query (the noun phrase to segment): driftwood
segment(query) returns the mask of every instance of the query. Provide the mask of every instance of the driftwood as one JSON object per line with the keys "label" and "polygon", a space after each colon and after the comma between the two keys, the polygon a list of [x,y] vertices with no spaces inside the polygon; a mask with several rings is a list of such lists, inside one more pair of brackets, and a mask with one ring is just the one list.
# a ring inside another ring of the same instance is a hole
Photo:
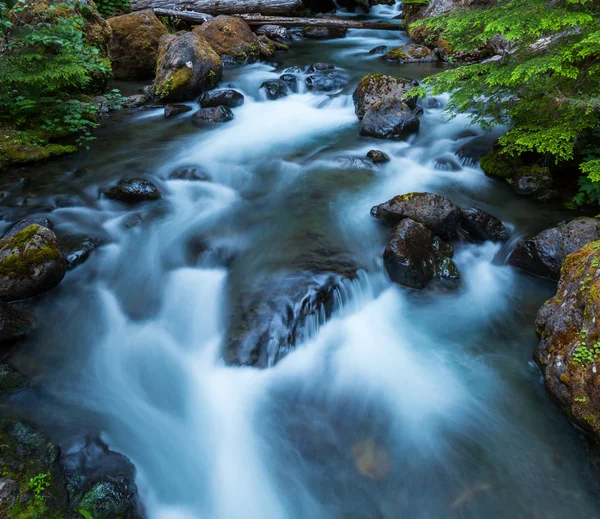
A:
{"label": "driftwood", "polygon": [[200,13],[204,13],[213,15],[226,14],[241,14],[251,12],[257,12],[268,15],[279,15],[290,14],[302,6],[302,0],[131,0],[131,7],[134,11],[150,9],[190,10]]}
{"label": "driftwood", "polygon": [[[247,22],[250,26],[273,25],[278,25],[286,27],[313,27],[355,29],[392,30],[403,30],[403,25],[385,22],[365,22],[350,20],[345,20],[334,18],[311,18],[270,16],[251,14],[240,14],[239,16]],[[175,17],[187,21],[198,23],[202,23],[212,17],[205,13],[201,13],[189,11],[181,11],[170,9],[154,8],[155,14],[159,16]],[[157,0],[150,0],[153,2]]]}

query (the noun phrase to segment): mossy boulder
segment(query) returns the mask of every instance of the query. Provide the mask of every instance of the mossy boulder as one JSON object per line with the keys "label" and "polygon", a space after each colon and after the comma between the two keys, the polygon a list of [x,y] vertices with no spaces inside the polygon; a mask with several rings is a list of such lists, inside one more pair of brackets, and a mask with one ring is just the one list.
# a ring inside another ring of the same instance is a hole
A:
{"label": "mossy boulder", "polygon": [[600,386],[597,373],[600,366],[600,322],[596,319],[600,312],[600,240],[588,244],[567,256],[562,267],[556,295],[541,307],[536,320],[536,330],[540,341],[534,355],[536,361],[543,371],[546,388],[575,424],[585,431],[595,445],[600,444]]}
{"label": "mossy boulder", "polygon": [[458,228],[464,217],[461,208],[450,200],[440,195],[421,192],[414,192],[397,196],[371,209],[371,215],[378,219],[393,223],[409,218],[426,226],[436,235],[444,239],[454,238],[457,234]]}
{"label": "mossy boulder", "polygon": [[8,301],[28,298],[46,291],[56,286],[64,277],[66,270],[66,262],[55,234],[50,229],[36,224],[32,224],[8,237],[0,239],[0,300]]}
{"label": "mossy boulder", "polygon": [[89,490],[84,495],[77,505],[76,509],[83,518],[88,519],[116,519],[126,517],[131,518],[136,517],[135,502],[136,490],[135,486],[126,477],[116,478],[105,479],[97,483]]}
{"label": "mossy boulder", "polygon": [[31,135],[23,132],[18,132],[7,128],[0,132],[0,169],[13,164],[22,164],[43,162],[53,157],[74,153],[78,149],[74,146],[49,143],[47,144],[39,144],[31,139]]}
{"label": "mossy boulder", "polygon": [[582,217],[568,221],[564,221],[539,233],[518,242],[508,259],[509,264],[531,274],[553,280],[558,280],[561,272],[561,267],[567,256],[589,243],[600,239],[600,221],[594,218]]}
{"label": "mossy boulder", "polygon": [[369,109],[378,102],[384,100],[393,100],[402,101],[412,108],[416,108],[416,98],[405,98],[405,94],[417,85],[415,81],[399,78],[385,74],[370,74],[362,78],[353,94],[353,99],[357,116],[362,119]]}
{"label": "mossy boulder", "polygon": [[0,346],[6,346],[12,344],[17,341],[24,338],[31,326],[31,323],[24,313],[12,306],[5,303],[0,302]]}
{"label": "mossy boulder", "polygon": [[382,139],[390,139],[397,140],[405,138],[414,133],[418,132],[420,126],[420,122],[414,111],[404,102],[396,99],[383,99],[373,104],[365,114],[360,123],[360,135]]}
{"label": "mossy boulder", "polygon": [[242,19],[238,17],[221,15],[211,20],[205,22],[201,25],[193,29],[193,32],[203,37],[219,56],[226,65],[238,65],[250,63],[257,61],[260,57],[260,46],[258,38],[251,30],[248,24]]}
{"label": "mossy boulder", "polygon": [[553,183],[553,179],[549,168],[535,164],[532,165],[520,166],[515,169],[512,176],[512,184],[513,190],[520,195],[533,197],[537,199],[545,199],[552,188]]}
{"label": "mossy boulder", "polygon": [[424,45],[412,44],[406,44],[406,45],[392,49],[383,56],[383,59],[389,62],[396,63],[406,63],[427,62],[438,61],[438,58],[434,52]]}
{"label": "mossy boulder", "polygon": [[151,78],[155,75],[159,44],[161,37],[168,34],[167,28],[156,16],[152,10],[143,10],[111,18],[107,20],[112,30],[112,36],[110,42],[110,55],[114,77],[120,79],[144,79]]}
{"label": "mossy boulder", "polygon": [[169,34],[161,37],[159,46],[156,73],[153,90],[156,96],[167,101],[183,101],[193,99],[202,93],[215,87],[218,83],[222,75],[222,63],[219,57],[203,37],[194,32],[185,32],[181,31],[173,35]]}
{"label": "mossy boulder", "polygon": [[489,152],[480,158],[480,166],[486,176],[496,179],[512,179],[512,177],[516,168],[521,165],[520,159],[506,155],[497,150],[494,150]]}

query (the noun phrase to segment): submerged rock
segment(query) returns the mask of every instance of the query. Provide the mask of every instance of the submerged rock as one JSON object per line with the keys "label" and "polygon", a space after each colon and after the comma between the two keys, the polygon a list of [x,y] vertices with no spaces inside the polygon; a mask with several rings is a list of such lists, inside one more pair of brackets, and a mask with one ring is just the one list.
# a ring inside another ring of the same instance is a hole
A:
{"label": "submerged rock", "polygon": [[588,244],[567,256],[562,269],[556,295],[541,307],[536,320],[536,329],[540,342],[533,356],[543,371],[546,388],[572,421],[582,428],[596,445],[600,442],[600,388],[597,371],[600,364],[600,324],[597,320],[600,310],[600,242],[596,241]]}
{"label": "submerged rock", "polygon": [[169,101],[183,101],[193,99],[204,91],[214,88],[218,83],[222,75],[222,63],[219,57],[204,38],[193,32],[180,32],[163,36],[160,41],[156,72],[156,77],[154,83],[154,94],[161,99]]}
{"label": "submerged rock", "polygon": [[178,168],[171,172],[168,178],[172,180],[185,180],[206,181],[210,181],[211,177],[208,173],[202,170],[201,168],[193,166],[186,166],[184,167]]}
{"label": "submerged rock", "polygon": [[11,301],[31,297],[51,289],[58,285],[65,275],[66,269],[65,259],[55,234],[49,229],[36,224],[32,224],[0,240],[0,301]]}
{"label": "submerged rock", "polygon": [[348,80],[341,72],[334,70],[323,70],[321,71],[317,71],[306,77],[305,83],[308,90],[319,92],[329,92],[341,89],[347,84]]}
{"label": "submerged rock", "polygon": [[373,104],[370,109],[366,112],[360,123],[360,135],[383,139],[390,139],[397,140],[405,138],[413,133],[418,132],[420,125],[420,121],[410,107],[405,103],[401,101],[393,99],[386,99]]}
{"label": "submerged rock", "polygon": [[529,238],[520,240],[507,260],[509,264],[531,274],[553,280],[559,280],[561,267],[566,257],[581,248],[588,243],[600,239],[600,221],[593,218],[582,217],[569,221],[564,221]]}
{"label": "submerged rock", "polygon": [[192,110],[192,107],[184,104],[166,104],[164,110],[164,114],[165,118],[170,118],[187,112]]}
{"label": "submerged rock", "polygon": [[201,126],[207,123],[223,123],[231,121],[234,117],[233,111],[225,106],[202,108],[193,114],[192,118],[192,122],[197,125]]}
{"label": "submerged rock", "polygon": [[29,319],[23,313],[13,306],[0,302],[0,346],[4,346],[9,345],[25,337],[31,326]]}
{"label": "submerged rock", "polygon": [[390,161],[390,159],[388,155],[382,151],[378,150],[370,150],[367,154],[367,158],[369,158],[372,162],[376,164],[381,163],[385,163]]}
{"label": "submerged rock", "polygon": [[159,43],[162,36],[168,34],[167,28],[156,16],[152,9],[138,11],[107,19],[112,31],[112,36],[110,42],[110,55],[114,77],[118,79],[145,79],[153,77],[156,69]]}
{"label": "submerged rock", "polygon": [[448,199],[440,195],[425,193],[414,192],[395,197],[384,203],[372,208],[371,213],[375,218],[392,222],[398,222],[404,219],[409,218],[428,227],[434,234],[439,236],[443,239],[450,239],[456,236],[458,227],[464,217],[461,208]]}
{"label": "submerged rock", "polygon": [[27,378],[21,373],[9,364],[0,364],[0,393],[13,393],[21,390],[27,388]]}
{"label": "submerged rock", "polygon": [[154,201],[163,197],[157,187],[149,180],[142,178],[131,178],[119,181],[118,184],[105,191],[104,194],[107,198],[131,204],[147,201]]}
{"label": "submerged rock", "polygon": [[84,263],[89,257],[93,250],[94,250],[99,246],[99,242],[92,238],[86,238],[73,250],[67,253],[65,257],[67,266],[68,269],[72,269]]}
{"label": "submerged rock", "polygon": [[393,49],[385,54],[384,59],[389,62],[398,63],[408,63],[425,62],[438,61],[438,58],[434,52],[426,46],[415,44],[408,44]]}
{"label": "submerged rock", "polygon": [[418,289],[424,288],[433,280],[444,281],[455,285],[460,279],[458,270],[452,260],[453,252],[452,247],[441,240],[436,236],[425,226],[407,217],[399,223],[394,233],[393,239],[386,247],[383,257],[385,267],[391,280],[401,285]]}
{"label": "submerged rock", "polygon": [[229,108],[234,108],[243,105],[244,101],[244,96],[240,93],[231,89],[227,89],[223,90],[215,90],[202,94],[199,100],[199,104],[203,108],[215,107],[220,106],[225,106]]}
{"label": "submerged rock", "polygon": [[280,80],[270,80],[262,83],[260,89],[264,90],[268,100],[276,100],[287,96],[288,94],[286,83]]}
{"label": "submerged rock", "polygon": [[477,242],[489,241],[498,242],[507,240],[509,235],[508,230],[504,224],[499,219],[488,213],[478,208],[472,207],[463,210],[463,214],[464,218],[461,224],[461,229],[465,232],[468,237]]}
{"label": "submerged rock", "polygon": [[279,79],[285,83],[291,92],[298,92],[299,81],[297,76],[293,74],[286,73],[286,74],[281,75]]}
{"label": "submerged rock", "polygon": [[376,104],[384,100],[393,100],[406,103],[409,107],[414,109],[416,106],[416,98],[405,98],[405,94],[417,85],[415,81],[399,78],[385,74],[369,74],[362,79],[353,94],[353,99],[357,116],[362,119],[368,111]]}

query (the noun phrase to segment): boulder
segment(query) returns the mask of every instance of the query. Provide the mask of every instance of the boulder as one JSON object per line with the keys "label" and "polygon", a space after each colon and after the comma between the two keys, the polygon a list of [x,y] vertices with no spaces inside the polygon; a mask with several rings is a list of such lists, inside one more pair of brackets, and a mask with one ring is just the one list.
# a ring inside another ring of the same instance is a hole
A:
{"label": "boulder", "polygon": [[572,421],[580,427],[597,446],[600,440],[600,387],[597,374],[600,356],[600,323],[597,318],[600,312],[600,242],[590,242],[582,248],[566,256],[562,269],[556,295],[544,304],[537,315],[536,324],[536,331],[540,341],[533,357],[543,371],[546,388]]}
{"label": "boulder", "polygon": [[260,89],[262,90],[264,89],[267,99],[272,100],[276,100],[287,96],[288,92],[286,83],[281,80],[270,80],[262,83]]}
{"label": "boulder", "polygon": [[[336,67],[333,64],[320,62],[319,63],[315,63],[308,66],[305,70],[306,74],[314,74],[324,72],[334,71]],[[300,70],[286,70],[286,72],[300,72]]]}
{"label": "boulder", "polygon": [[286,41],[292,39],[288,31],[285,27],[274,25],[267,24],[259,27],[254,31],[258,35],[264,35],[273,40]]}
{"label": "boulder", "polygon": [[385,45],[381,45],[373,48],[369,51],[369,54],[385,54],[388,52],[389,48]]}
{"label": "boulder", "polygon": [[9,364],[0,364],[0,394],[5,393],[13,393],[25,389],[27,386],[27,380],[25,376]]}
{"label": "boulder", "polygon": [[136,501],[137,487],[126,477],[117,477],[107,478],[105,477],[83,495],[76,508],[77,512],[84,518],[103,519],[117,519],[121,517],[134,517],[136,513]]}
{"label": "boulder", "polygon": [[511,186],[518,195],[531,196],[537,199],[545,199],[550,191],[553,183],[552,176],[548,167],[543,167],[535,165],[517,167],[513,173]]}
{"label": "boulder", "polygon": [[306,38],[323,40],[330,39],[335,39],[344,38],[347,33],[347,28],[329,27],[306,27],[302,29],[302,36]]}
{"label": "boulder", "polygon": [[362,119],[368,111],[377,103],[383,100],[391,100],[402,101],[412,108],[416,108],[416,98],[409,98],[405,99],[405,94],[410,90],[416,86],[416,82],[410,80],[399,78],[385,74],[369,74],[362,79],[353,94],[353,99],[357,116]]}
{"label": "boulder", "polygon": [[30,322],[24,314],[16,308],[5,303],[0,303],[0,346],[4,346],[9,345],[25,337],[31,326]]}
{"label": "boulder", "polygon": [[286,73],[286,74],[281,75],[279,79],[285,83],[290,91],[295,93],[298,92],[299,81],[297,76],[293,74]]}
{"label": "boulder", "polygon": [[238,65],[255,62],[260,58],[260,48],[258,38],[251,30],[249,26],[243,19],[233,16],[225,16],[221,15],[194,28],[193,32],[204,37],[209,44],[220,57],[226,65]]}
{"label": "boulder", "polygon": [[152,78],[156,70],[159,42],[162,37],[168,34],[167,28],[156,16],[153,11],[149,10],[138,11],[107,19],[112,31],[112,36],[110,42],[110,55],[114,77],[118,79],[143,79]]}
{"label": "boulder", "polygon": [[390,139],[397,140],[405,138],[414,133],[418,132],[420,126],[420,122],[413,110],[405,103],[399,100],[393,99],[384,99],[373,104],[365,114],[360,123],[360,135],[383,139]]}
{"label": "boulder", "polygon": [[412,44],[413,43],[395,48],[386,53],[383,58],[384,59],[389,62],[396,63],[408,63],[427,62],[438,61],[439,59],[433,51],[424,45]]}
{"label": "boulder", "polygon": [[53,229],[54,225],[50,220],[44,217],[37,217],[33,218],[25,218],[18,221],[11,226],[6,230],[2,236],[2,238],[7,238],[11,236],[30,225],[34,224],[51,229]]}
{"label": "boulder", "polygon": [[305,83],[308,90],[319,92],[329,92],[342,89],[348,82],[348,78],[339,71],[333,70],[323,70],[321,71],[316,71],[308,76],[306,78]]}
{"label": "boulder", "polygon": [[476,242],[492,241],[497,242],[506,241],[509,236],[508,230],[504,224],[496,217],[476,207],[463,209],[463,219],[461,223],[461,228],[469,238]]}
{"label": "boulder", "polygon": [[385,163],[390,161],[390,159],[388,155],[382,151],[378,150],[370,150],[367,154],[367,158],[369,158],[372,162],[376,164],[381,163]]}
{"label": "boulder", "polygon": [[222,63],[219,57],[204,38],[193,32],[179,32],[173,35],[169,34],[162,37],[159,45],[154,92],[159,98],[168,101],[183,101],[193,99],[204,91],[214,88],[218,83],[222,75]]}
{"label": "boulder", "polygon": [[170,118],[187,112],[192,110],[192,107],[184,104],[176,104],[170,103],[166,105],[165,104],[164,113],[165,118]]}
{"label": "boulder", "polygon": [[196,126],[202,126],[207,123],[223,123],[231,121],[234,117],[233,113],[230,108],[223,106],[202,108],[193,114],[192,121]]}
{"label": "boulder", "polygon": [[32,224],[7,237],[0,239],[0,301],[11,301],[31,297],[51,289],[60,283],[66,273],[66,263],[58,241],[52,230],[37,224]]}
{"label": "boulder", "polygon": [[490,152],[494,146],[493,140],[487,136],[479,136],[471,139],[457,150],[456,154],[464,166],[471,167],[477,164],[483,156]]}
{"label": "boulder", "polygon": [[110,199],[116,200],[130,204],[133,204],[146,201],[154,201],[163,197],[157,187],[149,180],[142,178],[131,178],[119,181],[116,185],[108,189],[104,192],[104,196]]}
{"label": "boulder", "polygon": [[582,217],[569,221],[564,221],[529,238],[520,240],[509,257],[508,262],[511,265],[531,274],[553,280],[559,280],[561,267],[566,257],[584,246],[588,243],[600,239],[600,221],[594,218]]}
{"label": "boulder", "polygon": [[224,90],[215,90],[208,92],[206,92],[200,96],[199,103],[202,108],[225,106],[229,108],[233,108],[241,106],[244,102],[244,96],[240,93],[231,89],[226,89]]}
{"label": "boulder", "polygon": [[425,288],[430,282],[436,280],[456,284],[460,278],[458,270],[452,260],[453,252],[452,247],[441,240],[436,236],[425,226],[407,217],[399,223],[394,233],[394,237],[386,247],[383,255],[383,259],[386,270],[392,281],[404,286],[417,289]]}
{"label": "boulder", "polygon": [[448,199],[440,195],[425,193],[414,192],[394,197],[390,200],[371,209],[371,213],[375,218],[392,222],[398,222],[404,219],[409,218],[428,227],[434,234],[439,236],[443,239],[453,239],[457,234],[458,228],[464,217],[461,208]]}

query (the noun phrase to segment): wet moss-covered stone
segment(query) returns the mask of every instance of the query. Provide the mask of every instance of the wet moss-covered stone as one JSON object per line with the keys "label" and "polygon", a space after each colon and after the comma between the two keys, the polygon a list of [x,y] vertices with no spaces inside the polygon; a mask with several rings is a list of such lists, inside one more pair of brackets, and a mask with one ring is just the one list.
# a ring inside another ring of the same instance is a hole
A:
{"label": "wet moss-covered stone", "polygon": [[84,494],[77,507],[77,511],[84,519],[117,519],[126,515],[132,516],[126,512],[133,512],[134,505],[133,501],[135,494],[134,489],[126,479],[123,478],[118,480],[104,480],[97,483],[88,491]]}
{"label": "wet moss-covered stone", "polygon": [[365,114],[360,123],[360,135],[382,139],[399,140],[419,131],[420,126],[420,121],[413,110],[404,102],[395,99],[384,99],[373,104]]}
{"label": "wet moss-covered stone", "polygon": [[25,164],[30,163],[43,162],[53,157],[74,153],[78,149],[73,145],[45,144],[32,144],[31,135],[13,131],[7,129],[0,133],[0,168],[15,164]]}
{"label": "wet moss-covered stone", "polygon": [[6,238],[0,239],[0,300],[7,301],[27,298],[51,289],[61,281],[66,271],[66,263],[57,238],[51,230],[36,224],[33,224]]}
{"label": "wet moss-covered stone", "polygon": [[357,116],[362,119],[369,109],[379,102],[385,100],[390,100],[403,101],[411,108],[416,108],[416,98],[405,98],[405,94],[417,85],[415,81],[399,78],[385,74],[370,74],[362,78],[353,94],[353,99]]}
{"label": "wet moss-covered stone", "polygon": [[520,162],[518,158],[511,157],[494,150],[481,157],[480,163],[481,168],[487,177],[498,179],[508,179],[512,178],[515,168],[519,166]]}
{"label": "wet moss-covered stone", "polygon": [[553,179],[549,168],[534,164],[534,165],[519,166],[515,170],[512,177],[512,186],[514,191],[518,194],[528,196],[532,196],[536,198],[543,197],[552,187],[553,183]]}
{"label": "wet moss-covered stone", "polygon": [[13,367],[8,364],[0,364],[0,393],[13,393],[21,390],[27,387],[27,380],[25,376]]}
{"label": "wet moss-covered stone", "polygon": [[386,61],[394,63],[407,63],[426,62],[437,61],[438,59],[434,52],[424,45],[412,44],[407,44],[401,47],[397,47],[387,52],[383,57]]}

